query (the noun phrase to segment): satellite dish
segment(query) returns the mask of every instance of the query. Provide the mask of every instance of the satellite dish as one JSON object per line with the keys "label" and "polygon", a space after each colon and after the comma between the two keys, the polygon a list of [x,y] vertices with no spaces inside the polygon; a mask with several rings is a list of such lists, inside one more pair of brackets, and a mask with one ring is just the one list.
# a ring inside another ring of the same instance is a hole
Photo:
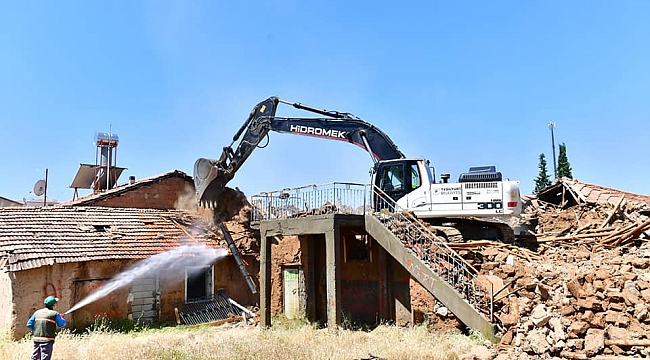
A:
{"label": "satellite dish", "polygon": [[38,180],[35,184],[33,189],[33,193],[37,196],[40,196],[44,194],[45,190],[46,182],[43,180]]}

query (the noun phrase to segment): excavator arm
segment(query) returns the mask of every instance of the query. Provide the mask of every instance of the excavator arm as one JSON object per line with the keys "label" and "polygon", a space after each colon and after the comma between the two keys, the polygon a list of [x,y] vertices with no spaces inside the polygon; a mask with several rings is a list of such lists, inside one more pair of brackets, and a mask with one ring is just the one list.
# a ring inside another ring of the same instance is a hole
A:
{"label": "excavator arm", "polygon": [[[255,106],[247,119],[233,137],[232,143],[224,148],[218,160],[201,158],[196,161],[194,167],[194,179],[197,199],[201,205],[214,206],[226,184],[233,178],[236,172],[270,131],[317,137],[347,142],[357,145],[367,151],[375,161],[405,158],[402,153],[387,135],[373,125],[348,113],[318,109],[298,103],[289,102],[274,97],[270,97]],[[319,114],[324,117],[313,118],[291,117],[279,117],[275,115],[279,103],[287,104],[299,109]],[[241,140],[234,151],[233,146],[241,136]]]}

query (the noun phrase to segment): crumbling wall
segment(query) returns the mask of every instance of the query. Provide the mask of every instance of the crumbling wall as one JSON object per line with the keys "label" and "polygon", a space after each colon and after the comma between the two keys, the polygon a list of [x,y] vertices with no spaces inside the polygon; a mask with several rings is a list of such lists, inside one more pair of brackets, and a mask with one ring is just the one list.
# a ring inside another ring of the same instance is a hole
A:
{"label": "crumbling wall", "polygon": [[[225,291],[232,299],[245,306],[255,306],[258,301],[252,294],[243,277],[237,265],[230,255],[214,263],[213,272],[213,293],[216,294],[218,290]],[[159,321],[162,323],[172,323],[176,321],[175,307],[185,302],[185,274],[177,272],[168,272],[162,271],[158,274],[161,297],[160,302],[160,316]],[[249,263],[248,270],[251,274],[257,274],[259,271],[258,265],[254,263]],[[256,286],[259,286],[256,280]]]}
{"label": "crumbling wall", "polygon": [[102,197],[90,203],[86,203],[87,206],[95,206],[125,208],[173,209],[179,208],[179,199],[182,199],[188,192],[193,194],[193,184],[186,179],[178,177],[168,177],[155,182],[136,187],[123,193],[112,196]]}
{"label": "crumbling wall", "polygon": [[[297,266],[301,266],[307,261],[303,261],[301,247],[301,241],[299,236],[274,236],[271,246],[271,313],[276,314],[283,313],[284,309],[283,294],[283,281],[282,272],[284,267],[288,265]],[[303,241],[309,241],[308,237]]]}
{"label": "crumbling wall", "polygon": [[5,271],[1,271],[0,274],[0,331],[5,330],[10,331],[14,323],[13,309],[14,307],[12,295],[12,289],[13,285],[11,280],[14,275],[13,273]]}

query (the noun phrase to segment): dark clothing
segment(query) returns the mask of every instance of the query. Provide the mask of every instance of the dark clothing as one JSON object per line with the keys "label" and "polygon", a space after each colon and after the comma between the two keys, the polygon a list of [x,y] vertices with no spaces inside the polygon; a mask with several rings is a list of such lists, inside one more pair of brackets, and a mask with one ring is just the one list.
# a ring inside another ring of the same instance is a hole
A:
{"label": "dark clothing", "polygon": [[54,341],[40,342],[34,342],[33,352],[30,360],[51,360],[52,356]]}
{"label": "dark clothing", "polygon": [[51,360],[54,342],[56,335],[56,328],[66,326],[66,320],[56,311],[49,308],[44,308],[38,310],[31,316],[26,325],[33,333],[34,347],[31,360]]}

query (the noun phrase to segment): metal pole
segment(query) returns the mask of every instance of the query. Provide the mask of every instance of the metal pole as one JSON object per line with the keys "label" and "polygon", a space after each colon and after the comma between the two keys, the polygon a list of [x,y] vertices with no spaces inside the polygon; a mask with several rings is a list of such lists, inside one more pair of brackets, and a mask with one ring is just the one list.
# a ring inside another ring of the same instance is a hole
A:
{"label": "metal pole", "polygon": [[108,142],[107,146],[108,148],[107,155],[108,159],[107,164],[107,186],[106,191],[110,190],[110,176],[111,156],[111,151],[112,123],[109,127]]}
{"label": "metal pole", "polygon": [[554,129],[556,125],[556,123],[551,121],[548,126],[551,131],[552,147],[553,160],[554,174],[554,179],[557,179],[557,165],[555,149],[554,138]]}
{"label": "metal pole", "polygon": [[258,291],[253,281],[251,276],[248,272],[241,258],[238,250],[234,242],[227,229],[223,223],[219,223],[218,226],[222,232],[227,242],[235,260],[244,278],[252,293],[257,295]]}
{"label": "metal pole", "polygon": [[47,194],[47,190],[48,174],[48,170],[46,167],[45,174],[45,182],[44,197],[44,201],[43,206],[46,206]]}

